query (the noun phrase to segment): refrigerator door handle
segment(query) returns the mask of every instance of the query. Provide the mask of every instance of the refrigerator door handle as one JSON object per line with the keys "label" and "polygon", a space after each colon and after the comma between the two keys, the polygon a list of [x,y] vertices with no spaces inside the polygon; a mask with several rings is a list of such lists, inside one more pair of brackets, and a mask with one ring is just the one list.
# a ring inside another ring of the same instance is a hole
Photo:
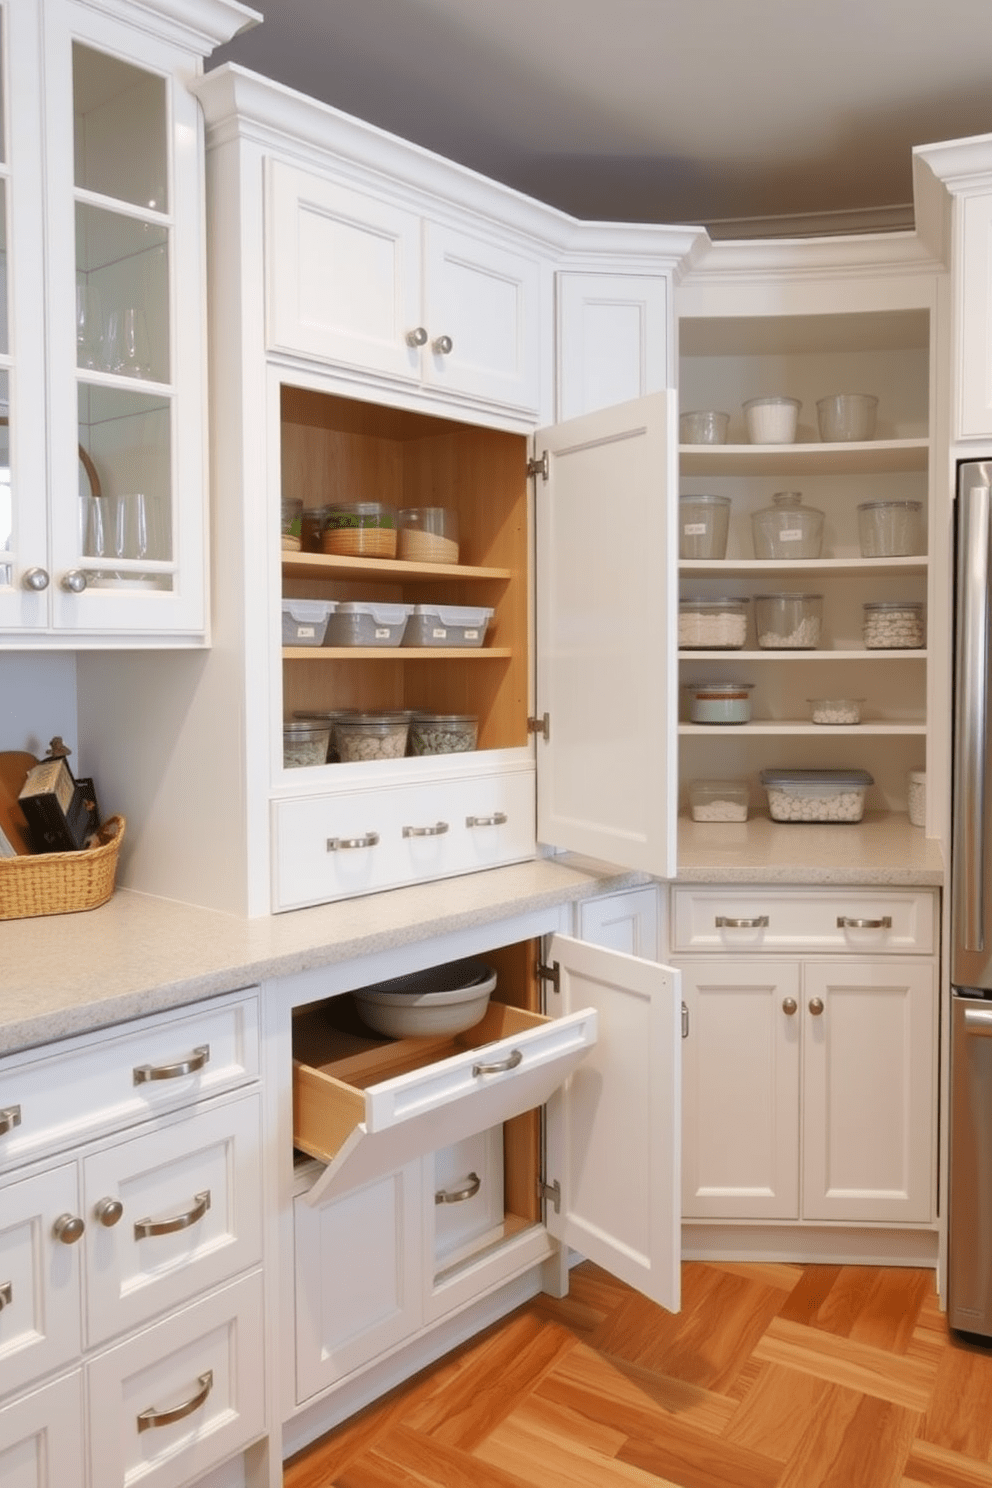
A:
{"label": "refrigerator door handle", "polygon": [[964,1019],[965,1031],[970,1035],[983,1037],[992,1037],[992,1009],[981,1007],[965,1007],[964,1012]]}
{"label": "refrigerator door handle", "polygon": [[990,492],[988,485],[972,487],[967,502],[960,502],[958,540],[958,605],[956,757],[953,837],[959,849],[954,856],[954,895],[957,906],[956,942],[965,950],[982,952],[985,948],[985,825],[986,813],[984,760],[988,718],[988,649],[990,550],[992,531]]}

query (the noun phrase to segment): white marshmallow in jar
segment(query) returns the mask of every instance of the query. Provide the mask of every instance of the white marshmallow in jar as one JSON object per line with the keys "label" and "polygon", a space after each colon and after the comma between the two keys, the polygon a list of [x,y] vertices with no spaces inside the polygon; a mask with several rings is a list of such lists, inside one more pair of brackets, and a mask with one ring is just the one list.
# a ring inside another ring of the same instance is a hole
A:
{"label": "white marshmallow in jar", "polygon": [[924,603],[913,601],[883,601],[863,604],[863,635],[865,647],[869,649],[918,649],[925,645]]}

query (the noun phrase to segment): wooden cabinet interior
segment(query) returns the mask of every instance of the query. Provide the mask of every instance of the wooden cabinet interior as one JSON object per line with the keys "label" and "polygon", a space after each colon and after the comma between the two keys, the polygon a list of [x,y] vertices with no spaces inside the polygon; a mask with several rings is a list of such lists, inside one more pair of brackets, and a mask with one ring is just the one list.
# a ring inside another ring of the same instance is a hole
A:
{"label": "wooden cabinet interior", "polygon": [[285,648],[283,671],[283,716],[304,710],[418,708],[436,712],[477,714],[480,749],[520,747],[527,743],[528,526],[527,449],[523,436],[284,385],[281,400],[282,495],[302,498],[305,510],[337,502],[379,500],[394,507],[441,506],[457,510],[460,542],[459,564],[449,565],[335,556],[309,552],[283,553],[283,590],[285,597],[484,606],[495,609],[482,648]]}

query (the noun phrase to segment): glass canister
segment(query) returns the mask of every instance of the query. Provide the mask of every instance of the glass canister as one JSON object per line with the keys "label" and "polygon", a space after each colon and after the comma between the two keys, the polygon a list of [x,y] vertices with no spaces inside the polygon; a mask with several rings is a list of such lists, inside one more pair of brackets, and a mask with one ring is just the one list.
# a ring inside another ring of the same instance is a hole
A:
{"label": "glass canister", "polygon": [[754,596],[757,643],[761,649],[815,649],[820,643],[822,613],[822,594],[778,593]]}
{"label": "glass canister", "polygon": [[858,508],[859,545],[862,557],[872,558],[919,555],[924,551],[922,516],[922,503],[918,500],[895,500],[861,503]]}
{"label": "glass canister", "polygon": [[752,530],[755,558],[760,559],[815,559],[821,555],[824,518],[824,514],[821,510],[803,505],[801,492],[779,492],[772,495],[772,506],[752,513]]}
{"label": "glass canister", "polygon": [[690,721],[694,723],[724,725],[749,723],[751,716],[751,694],[754,684],[746,682],[701,682],[686,684]]}
{"label": "glass canister", "polygon": [[681,600],[679,606],[679,649],[739,649],[744,647],[747,629],[748,599],[732,598],[695,599]]}
{"label": "glass canister", "polygon": [[321,541],[323,552],[332,555],[395,558],[397,542],[396,523],[397,517],[396,510],[387,504],[372,501],[338,504],[330,507],[324,522]]}
{"label": "glass canister", "polygon": [[712,494],[680,495],[679,510],[679,557],[683,559],[721,559],[725,558],[729,526],[730,498]]}

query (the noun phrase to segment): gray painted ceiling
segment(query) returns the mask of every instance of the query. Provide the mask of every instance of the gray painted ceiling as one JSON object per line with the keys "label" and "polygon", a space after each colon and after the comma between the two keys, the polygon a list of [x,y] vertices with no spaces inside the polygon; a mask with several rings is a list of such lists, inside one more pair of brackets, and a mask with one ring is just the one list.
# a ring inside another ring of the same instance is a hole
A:
{"label": "gray painted ceiling", "polygon": [[253,0],[265,19],[217,51],[206,65],[235,61],[583,218],[709,225],[714,236],[907,225],[911,219],[913,145],[992,132],[992,0],[487,0]]}

